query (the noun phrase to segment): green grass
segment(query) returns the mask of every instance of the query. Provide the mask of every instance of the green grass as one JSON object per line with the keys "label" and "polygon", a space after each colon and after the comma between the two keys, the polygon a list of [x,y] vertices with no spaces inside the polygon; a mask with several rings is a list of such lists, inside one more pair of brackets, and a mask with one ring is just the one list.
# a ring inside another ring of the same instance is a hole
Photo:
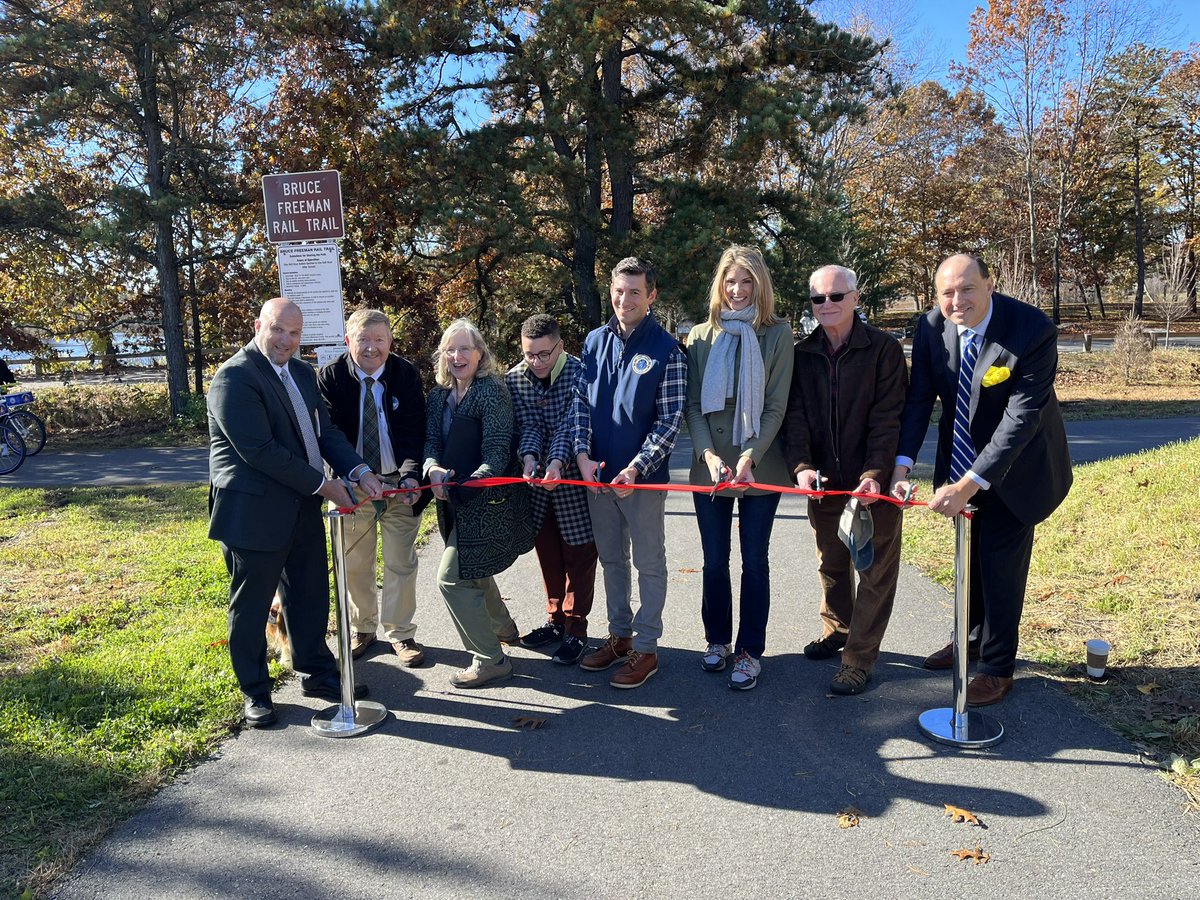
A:
{"label": "green grass", "polygon": [[240,717],[239,697],[222,642],[225,633],[226,577],[217,547],[205,537],[205,488],[192,486],[148,489],[0,490],[0,892],[4,897],[27,887],[34,894],[174,772],[203,756]]}
{"label": "green grass", "polygon": [[[1169,776],[1200,806],[1200,527],[1200,438],[1133,455],[1076,467],[1074,488],[1052,518],[1037,528],[1021,630],[1021,656],[1039,664],[1046,675],[1058,679],[1098,717],[1168,765],[1173,755],[1197,763]],[[939,516],[916,509],[905,516],[904,559],[952,590],[953,533],[951,524]],[[1098,636],[1112,643],[1109,682],[1097,686],[1085,678],[1084,641]]]}
{"label": "green grass", "polygon": [[[79,854],[127,816],[179,770],[198,761],[241,720],[241,700],[225,649],[227,576],[217,545],[207,538],[206,486],[145,488],[92,488],[0,491],[0,898],[28,890],[35,897],[75,862]],[[423,519],[418,540],[422,544],[436,525],[432,504]]]}

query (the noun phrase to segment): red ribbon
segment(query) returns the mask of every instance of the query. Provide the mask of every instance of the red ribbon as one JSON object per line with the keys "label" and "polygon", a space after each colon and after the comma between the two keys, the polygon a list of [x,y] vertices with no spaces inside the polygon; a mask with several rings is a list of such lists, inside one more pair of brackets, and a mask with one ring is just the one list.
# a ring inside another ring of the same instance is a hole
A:
{"label": "red ribbon", "polygon": [[[825,497],[846,496],[885,502],[902,508],[913,507],[928,507],[927,502],[912,500],[902,501],[888,495],[842,490],[815,490],[753,482],[742,483],[722,482],[715,486],[716,491],[738,490],[742,487],[758,489],[778,493],[811,497],[819,500]],[[633,483],[618,485],[570,479],[561,479],[552,483],[556,485],[666,491],[671,492],[712,494],[715,487],[684,484],[655,484]],[[481,489],[517,484],[542,485],[542,479],[536,478],[529,480],[519,477],[488,477],[458,482],[448,482],[452,486]],[[422,492],[431,488],[427,485],[414,488],[400,488],[383,491],[383,497]],[[338,514],[351,514],[368,503],[368,498],[351,507],[337,507]]]}

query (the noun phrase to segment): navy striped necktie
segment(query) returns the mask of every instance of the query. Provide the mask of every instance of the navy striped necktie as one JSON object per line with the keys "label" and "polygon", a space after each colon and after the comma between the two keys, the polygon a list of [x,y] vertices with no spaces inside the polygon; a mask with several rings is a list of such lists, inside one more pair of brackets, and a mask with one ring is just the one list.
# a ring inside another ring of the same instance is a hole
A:
{"label": "navy striped necktie", "polygon": [[959,368],[953,431],[952,452],[950,466],[950,482],[956,482],[962,478],[973,465],[976,457],[976,449],[971,438],[969,430],[970,402],[972,390],[972,378],[978,352],[978,342],[974,332],[967,332],[965,336]]}
{"label": "navy striped necktie", "polygon": [[363,459],[373,473],[381,473],[381,449],[378,410],[373,389],[376,381],[373,377],[367,376],[363,382],[364,386],[362,414],[362,437]]}

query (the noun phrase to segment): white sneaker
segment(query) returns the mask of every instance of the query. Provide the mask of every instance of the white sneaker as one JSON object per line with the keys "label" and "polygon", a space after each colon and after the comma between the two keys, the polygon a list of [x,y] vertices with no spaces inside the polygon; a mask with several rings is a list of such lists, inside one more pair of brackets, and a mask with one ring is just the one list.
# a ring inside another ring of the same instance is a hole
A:
{"label": "white sneaker", "polygon": [[761,673],[761,661],[750,656],[748,652],[744,651],[735,659],[733,670],[730,675],[729,684],[732,689],[739,690],[749,690],[754,688]]}
{"label": "white sneaker", "polygon": [[486,663],[477,659],[473,661],[469,667],[458,672],[450,678],[452,686],[460,688],[475,688],[506,679],[513,675],[513,668],[511,662],[507,656],[503,656],[499,663]]}
{"label": "white sneaker", "polygon": [[726,665],[726,659],[732,649],[730,645],[710,643],[707,648],[701,659],[701,665],[704,670],[713,672],[722,671]]}

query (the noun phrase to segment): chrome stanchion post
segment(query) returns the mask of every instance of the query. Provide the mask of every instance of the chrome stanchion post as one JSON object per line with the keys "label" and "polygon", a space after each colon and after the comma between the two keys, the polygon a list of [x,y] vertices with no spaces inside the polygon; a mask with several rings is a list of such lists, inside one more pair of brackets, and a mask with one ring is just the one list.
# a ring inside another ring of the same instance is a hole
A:
{"label": "chrome stanchion post", "polygon": [[1003,739],[1003,726],[996,718],[977,711],[969,711],[966,706],[969,630],[969,611],[971,580],[970,514],[975,510],[969,505],[955,519],[955,589],[953,643],[953,706],[929,709],[918,716],[919,727],[925,735],[938,742],[963,748],[983,748],[993,746]]}
{"label": "chrome stanchion post", "polygon": [[354,699],[354,678],[349,610],[345,572],[346,556],[345,517],[354,513],[345,514],[335,509],[327,514],[330,524],[334,576],[338,655],[341,685],[341,702],[314,715],[311,725],[317,735],[332,737],[347,737],[365,733],[379,726],[387,717],[388,709],[378,702]]}

